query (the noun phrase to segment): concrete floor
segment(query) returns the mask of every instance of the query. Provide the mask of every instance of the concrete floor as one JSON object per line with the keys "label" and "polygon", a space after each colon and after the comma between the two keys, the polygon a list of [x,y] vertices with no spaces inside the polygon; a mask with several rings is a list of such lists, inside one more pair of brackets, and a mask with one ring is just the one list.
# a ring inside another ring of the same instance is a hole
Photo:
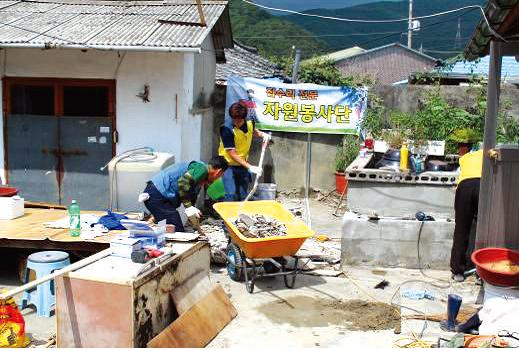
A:
{"label": "concrete floor", "polygon": [[[323,234],[328,236],[331,238],[336,238],[340,239],[342,236],[342,216],[344,212],[345,199],[343,203],[343,207],[338,211],[338,216],[333,215],[335,209],[330,197],[330,201],[319,201],[314,197],[309,200],[310,204],[310,209],[311,227],[318,234]],[[284,199],[280,201],[288,207],[286,208],[291,208],[290,204],[297,203],[304,209],[304,200]]]}
{"label": "concrete floor", "polygon": [[[410,321],[402,324],[402,334],[395,334],[393,330],[365,331],[353,330],[351,321],[344,319],[334,303],[352,299],[372,301],[371,296],[385,302],[390,302],[393,295],[402,283],[409,280],[427,280],[441,284],[441,282],[423,277],[418,271],[401,269],[376,269],[372,267],[347,267],[346,276],[334,278],[302,274],[297,277],[295,289],[286,289],[280,277],[258,280],[254,294],[250,294],[246,291],[244,283],[231,281],[224,267],[212,267],[211,280],[222,285],[230,297],[238,312],[238,316],[210,343],[209,347],[221,348],[226,347],[238,347],[242,349],[246,347],[339,347],[343,346],[374,347],[392,347],[395,341],[410,334],[411,329],[418,335],[424,326],[423,321]],[[44,343],[55,331],[55,317],[47,318],[37,316],[30,307],[22,311],[26,322],[26,329],[34,344]],[[439,288],[419,282],[408,282],[402,288],[428,289],[436,298],[446,298],[448,293],[458,293],[464,297],[464,303],[474,303],[480,288],[472,282],[458,283],[445,288]],[[11,255],[4,248],[1,253],[0,287],[10,288],[20,285],[16,267],[12,264],[5,264]],[[403,298],[398,293],[393,301],[422,311],[426,313],[437,313],[445,311],[445,302],[423,300],[415,301]],[[425,339],[435,341],[439,335],[445,335],[439,328],[438,323],[428,322],[424,335]],[[427,274],[442,279],[447,279],[450,273],[439,271],[428,271]],[[390,282],[389,286],[383,290],[372,288],[383,279]],[[402,314],[415,313],[402,309]]]}
{"label": "concrete floor", "polygon": [[[476,300],[480,287],[471,282],[457,283],[447,287],[437,287],[417,281],[423,279],[440,284],[446,284],[440,281],[423,277],[418,271],[401,269],[375,269],[371,267],[348,267],[346,276],[336,278],[301,275],[297,278],[295,289],[286,289],[280,277],[270,278],[258,282],[256,290],[252,295],[246,292],[244,284],[230,280],[224,269],[213,269],[212,280],[221,284],[229,295],[238,312],[238,316],[210,343],[209,347],[236,347],[241,349],[256,347],[323,347],[393,347],[397,340],[410,335],[412,330],[419,335],[425,325],[423,321],[410,320],[402,323],[402,334],[395,334],[394,330],[364,331],[352,330],[351,321],[335,317],[342,312],[337,311],[333,302],[355,299],[373,301],[371,297],[389,303],[393,295],[398,288],[426,289],[439,299],[446,298],[448,293],[457,293],[464,297],[464,303],[473,304]],[[428,314],[445,312],[446,308],[445,302],[425,300],[414,301],[395,295],[394,302],[422,311]],[[436,342],[439,335],[448,336],[453,334],[441,331],[438,323],[428,322],[422,338]],[[435,271],[427,274],[444,280],[449,277],[449,272]],[[385,290],[372,288],[384,278],[391,283]],[[402,309],[402,314],[411,314],[415,312]]]}
{"label": "concrete floor", "polygon": [[[231,281],[224,267],[212,267],[212,280],[222,285],[238,311],[238,315],[208,346],[217,348],[228,347],[308,347],[392,347],[395,341],[414,332],[419,334],[424,326],[424,321],[410,320],[402,324],[402,334],[395,334],[394,330],[362,331],[354,329],[351,322],[341,314],[342,312],[336,303],[353,299],[372,301],[370,296],[388,303],[403,282],[402,288],[426,289],[431,292],[438,298],[445,298],[450,293],[456,293],[464,296],[464,303],[474,303],[480,288],[472,282],[458,283],[447,286],[437,287],[417,281],[425,279],[438,285],[446,285],[438,279],[448,280],[450,273],[445,271],[429,271],[425,272],[436,279],[425,278],[418,270],[392,269],[384,269],[372,267],[347,267],[345,276],[335,278],[306,275],[298,275],[294,289],[287,289],[284,285],[281,277],[258,280],[254,294],[250,294],[246,291],[244,283]],[[318,234],[325,234],[332,238],[341,238],[342,218],[333,216],[334,206],[310,199],[312,227]],[[36,344],[44,343],[55,331],[55,317],[48,318],[37,317],[33,309],[29,308],[22,311],[26,322],[26,329],[28,334]],[[20,252],[14,249],[0,249],[0,288],[11,288],[20,285],[17,272],[16,257]],[[413,301],[396,294],[394,302],[408,306],[429,314],[444,312],[446,308],[446,302],[425,300]],[[439,328],[439,323],[428,322],[423,337],[428,340],[436,341],[439,335],[445,335]],[[390,282],[389,286],[383,290],[372,288],[384,279]],[[416,313],[404,309],[401,314]]]}

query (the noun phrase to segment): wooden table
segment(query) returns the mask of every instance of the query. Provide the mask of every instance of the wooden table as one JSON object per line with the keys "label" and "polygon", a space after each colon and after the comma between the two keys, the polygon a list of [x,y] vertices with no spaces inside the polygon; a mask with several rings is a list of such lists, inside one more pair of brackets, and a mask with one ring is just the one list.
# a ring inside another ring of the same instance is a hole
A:
{"label": "wooden table", "polygon": [[[35,249],[58,249],[76,251],[99,251],[108,247],[111,240],[114,236],[121,234],[122,231],[110,231],[105,235],[89,240],[71,236],[68,229],[57,229],[44,227],[44,223],[56,221],[68,216],[67,211],[58,209],[50,209],[26,208],[24,216],[10,220],[0,220],[0,247],[26,248]],[[106,214],[106,212],[98,211],[82,211],[82,213],[89,213],[101,216]]]}

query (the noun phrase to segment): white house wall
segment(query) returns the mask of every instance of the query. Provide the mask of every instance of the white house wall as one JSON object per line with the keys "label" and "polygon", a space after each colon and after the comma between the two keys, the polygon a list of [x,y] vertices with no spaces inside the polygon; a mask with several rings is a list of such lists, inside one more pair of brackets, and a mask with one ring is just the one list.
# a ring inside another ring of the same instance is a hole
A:
{"label": "white house wall", "polygon": [[[214,92],[215,87],[216,59],[215,50],[211,36],[208,36],[202,45],[202,54],[195,56],[195,100],[199,93],[203,91],[211,106],[211,97]],[[211,107],[201,113],[202,122],[201,135],[201,159],[208,159],[212,157],[213,145],[213,134],[214,112],[213,107]]]}
{"label": "white house wall", "polygon": [[212,107],[201,109],[195,106],[200,93],[204,92],[209,102],[215,86],[216,57],[211,36],[208,36],[202,44],[202,54],[185,54],[184,69],[184,92],[186,97],[189,101],[189,109],[190,113],[187,116],[189,128],[184,128],[182,136],[182,154],[189,159],[199,159],[207,161],[212,157],[212,138],[213,122],[214,116]]}
{"label": "white house wall", "polygon": [[[119,135],[119,141],[116,148],[117,153],[130,149],[145,146],[150,146],[157,150],[174,154],[177,161],[200,158],[202,146],[202,119],[212,121],[212,110],[209,116],[199,113],[194,115],[189,112],[193,104],[194,78],[195,67],[200,68],[202,64],[207,73],[203,83],[205,91],[212,91],[215,73],[214,52],[205,51],[201,54],[122,52],[113,52],[90,50],[83,52],[79,50],[0,49],[0,68],[2,76],[15,77],[79,78],[102,79],[116,79],[116,124]],[[145,103],[135,95],[143,90],[144,85],[149,85],[150,102]],[[4,148],[3,133],[0,133],[0,170],[4,168]],[[3,130],[3,119],[0,119],[0,130]],[[194,56],[204,56],[201,60]]]}

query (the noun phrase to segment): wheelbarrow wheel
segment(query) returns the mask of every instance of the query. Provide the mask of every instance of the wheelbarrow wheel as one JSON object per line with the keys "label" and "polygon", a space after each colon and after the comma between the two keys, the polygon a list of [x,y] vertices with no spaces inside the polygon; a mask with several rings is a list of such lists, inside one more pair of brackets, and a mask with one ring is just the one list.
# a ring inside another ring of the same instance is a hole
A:
{"label": "wheelbarrow wheel", "polygon": [[239,248],[233,243],[229,243],[227,247],[227,270],[230,278],[235,281],[241,281],[243,277],[242,271],[242,267],[243,261],[241,252]]}
{"label": "wheelbarrow wheel", "polygon": [[283,275],[285,286],[290,289],[294,288],[296,276],[298,272],[298,258],[296,258],[295,261],[295,267],[293,271],[289,273],[286,268],[285,261],[282,265],[282,271],[286,274],[284,275]]}
{"label": "wheelbarrow wheel", "polygon": [[285,285],[287,288],[291,289],[294,287],[295,283],[295,281],[296,275],[291,273],[290,276],[286,275],[283,276]]}

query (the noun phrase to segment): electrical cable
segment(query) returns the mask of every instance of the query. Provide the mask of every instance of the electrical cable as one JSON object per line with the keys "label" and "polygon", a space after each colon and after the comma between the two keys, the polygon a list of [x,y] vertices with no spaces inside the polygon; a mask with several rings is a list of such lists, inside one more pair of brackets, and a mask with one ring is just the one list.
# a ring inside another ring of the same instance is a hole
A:
{"label": "electrical cable", "polygon": [[316,38],[327,37],[336,37],[359,36],[366,36],[375,35],[390,34],[401,33],[401,31],[387,31],[385,32],[359,32],[339,34],[328,34],[296,35],[292,36],[290,35],[268,36],[236,36],[235,39],[265,39],[298,38],[313,38],[318,37]]}
{"label": "electrical cable", "polygon": [[498,38],[506,42],[506,40],[493,29],[488,19],[482,6],[478,5],[471,5],[458,8],[451,10],[444,11],[428,15],[395,19],[383,20],[372,20],[352,19],[318,15],[305,13],[286,9],[277,8],[261,5],[248,0],[241,0],[244,2],[257,7],[273,11],[276,11],[294,14],[302,16],[331,20],[346,22],[371,24],[376,23],[389,23],[408,22],[411,20],[416,20],[437,17],[469,9],[479,9],[491,33]]}
{"label": "electrical cable", "polygon": [[[412,336],[407,338],[413,342],[407,344],[408,346],[402,345],[404,346],[397,345],[395,346],[404,347],[410,347],[411,343],[415,347],[428,348],[432,346],[432,343],[422,340],[423,334],[425,332],[427,324],[427,320],[425,320],[424,326],[421,331],[419,336],[412,330],[407,322],[406,318],[402,317],[401,311],[397,308],[403,308],[411,310],[420,314],[425,314],[424,312],[405,306],[393,303],[392,300],[396,294],[395,292],[389,304],[393,307],[409,330]],[[347,279],[351,282],[362,292],[367,296],[373,300],[380,303],[387,304],[386,302],[371,295],[368,291],[352,278],[348,274],[344,274]],[[399,289],[396,290],[399,291]]]}
{"label": "electrical cable", "polygon": [[430,282],[431,285],[442,289],[450,288],[452,285],[451,281],[433,277],[428,275],[425,273],[422,265],[421,258],[420,244],[422,232],[424,224],[424,220],[420,221],[420,225],[418,233],[417,244],[417,253],[418,267],[420,272],[424,277],[446,283],[449,285],[441,285],[434,283]]}

